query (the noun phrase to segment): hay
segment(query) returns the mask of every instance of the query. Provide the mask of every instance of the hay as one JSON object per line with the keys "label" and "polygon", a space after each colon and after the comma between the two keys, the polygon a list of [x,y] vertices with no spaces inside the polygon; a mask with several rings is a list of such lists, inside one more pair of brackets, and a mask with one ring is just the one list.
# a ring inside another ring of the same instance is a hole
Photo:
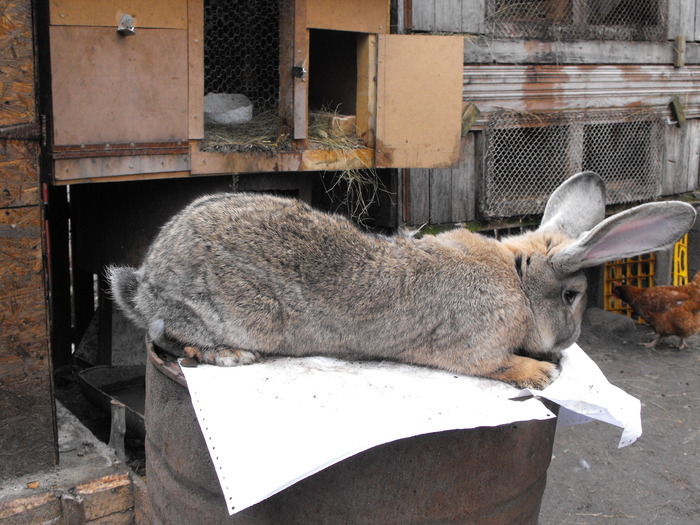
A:
{"label": "hay", "polygon": [[[343,191],[342,203],[348,214],[361,224],[365,224],[369,216],[369,208],[378,201],[379,191],[386,191],[373,167],[364,165],[364,159],[358,155],[358,150],[367,148],[354,131],[354,124],[347,122],[348,117],[323,107],[320,111],[312,111],[309,116],[308,139],[308,149],[331,150],[339,153],[339,157],[344,157],[350,166],[364,166],[360,168],[350,168],[335,172],[331,185],[326,188],[327,192]],[[276,110],[268,110],[257,113],[250,122],[234,125],[206,125],[205,136],[200,146],[201,151],[224,153],[251,152],[275,153],[291,151],[292,139],[286,134],[278,134],[279,116]],[[344,125],[337,125],[342,121]]]}
{"label": "hay", "polygon": [[[291,151],[291,138],[286,134],[278,134],[279,116],[276,110],[266,110],[255,114],[252,120],[246,123],[231,125],[222,125],[206,124],[205,129],[205,136],[200,147],[202,151],[226,153],[245,152],[264,152],[273,153]],[[313,149],[342,150],[349,151],[366,147],[354,132],[346,135],[339,133],[337,129],[331,129],[329,123],[333,122],[333,117],[343,118],[336,112],[323,109],[319,111],[310,113],[308,133],[308,148]]]}
{"label": "hay", "polygon": [[243,152],[270,152],[289,151],[291,147],[291,141],[288,135],[278,135],[279,117],[276,110],[267,110],[256,113],[248,123],[232,125],[220,125],[206,124],[205,129],[205,137],[201,144],[201,151],[226,153]]}

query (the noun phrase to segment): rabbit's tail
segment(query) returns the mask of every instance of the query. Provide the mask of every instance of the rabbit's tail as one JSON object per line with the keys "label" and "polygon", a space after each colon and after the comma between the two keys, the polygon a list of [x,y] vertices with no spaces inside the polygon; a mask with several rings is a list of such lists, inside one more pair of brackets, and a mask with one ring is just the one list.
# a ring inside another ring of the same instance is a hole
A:
{"label": "rabbit's tail", "polygon": [[112,296],[124,313],[132,320],[140,326],[143,326],[143,320],[141,315],[137,312],[135,297],[140,283],[135,269],[130,267],[111,266],[107,270],[107,277],[110,283],[110,288]]}

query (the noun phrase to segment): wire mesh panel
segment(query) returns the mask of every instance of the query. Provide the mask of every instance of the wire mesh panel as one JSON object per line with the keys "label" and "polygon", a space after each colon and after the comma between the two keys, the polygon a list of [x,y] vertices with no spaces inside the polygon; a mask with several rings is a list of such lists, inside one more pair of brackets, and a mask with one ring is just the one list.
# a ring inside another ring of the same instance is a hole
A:
{"label": "wire mesh panel", "polygon": [[279,13],[278,0],[260,0],[253,2],[238,0],[206,0],[204,5],[205,93],[242,93],[250,99],[257,111],[277,108],[279,97]]}
{"label": "wire mesh panel", "polygon": [[590,170],[599,173],[606,183],[608,204],[631,202],[650,199],[660,195],[664,122],[660,116],[651,111],[630,111],[526,113],[503,109],[493,113],[485,130],[486,148],[483,170],[482,187],[479,203],[481,215],[489,218],[527,215],[541,213],[550,194],[566,179],[578,172]]}
{"label": "wire mesh panel", "polygon": [[[283,36],[290,41],[294,26],[279,27],[283,9],[292,9],[293,3],[276,0],[259,0],[252,2],[241,0],[204,0],[204,74],[205,94],[235,94],[237,103],[253,108],[230,123],[214,122],[207,118],[207,99],[205,95],[205,140],[201,149],[211,151],[261,151],[285,149],[288,144],[279,142],[285,138],[278,136],[280,93],[280,44]],[[238,95],[247,97],[248,102]]]}
{"label": "wire mesh panel", "polygon": [[487,0],[487,25],[492,36],[501,37],[535,38],[550,40],[605,39],[656,41],[666,40],[668,23],[668,0]]}

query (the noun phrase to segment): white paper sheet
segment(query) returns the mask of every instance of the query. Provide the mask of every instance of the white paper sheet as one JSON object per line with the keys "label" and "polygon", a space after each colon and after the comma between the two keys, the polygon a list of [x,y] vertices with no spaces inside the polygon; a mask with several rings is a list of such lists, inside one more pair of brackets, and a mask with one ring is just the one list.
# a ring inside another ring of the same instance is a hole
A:
{"label": "white paper sheet", "polygon": [[[515,399],[524,394],[514,387],[495,381],[457,375],[442,371],[387,362],[348,362],[331,358],[312,357],[308,358],[277,358],[246,366],[227,368],[205,365],[183,369],[196,413],[211,455],[231,514],[238,512],[343,459],[380,444],[407,437],[439,431],[501,425],[517,421],[553,418],[553,414],[535,397]],[[623,444],[631,443],[641,432],[638,401],[610,385],[597,366],[575,345],[565,353],[562,376],[544,391],[534,393],[562,404],[562,408],[624,427]]]}
{"label": "white paper sheet", "polygon": [[641,404],[639,400],[608,382],[603,373],[578,345],[574,345],[562,353],[561,376],[545,390],[532,393],[550,400],[560,405],[558,425],[571,425],[588,422],[593,419],[614,425],[623,429],[618,448],[632,444],[642,434],[641,413]]}

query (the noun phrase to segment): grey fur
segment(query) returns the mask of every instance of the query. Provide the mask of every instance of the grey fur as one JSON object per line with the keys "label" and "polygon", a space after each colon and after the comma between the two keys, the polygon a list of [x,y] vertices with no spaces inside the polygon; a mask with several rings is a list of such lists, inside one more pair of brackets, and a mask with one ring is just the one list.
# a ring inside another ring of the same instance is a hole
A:
{"label": "grey fur", "polygon": [[[393,237],[365,234],[343,217],[321,213],[298,201],[269,196],[240,193],[218,194],[200,198],[172,218],[162,229],[138,270],[123,267],[109,269],[114,297],[126,314],[158,340],[199,349],[206,362],[234,364],[230,358],[218,360],[206,356],[253,355],[325,355],[362,359],[388,359],[503,380],[521,386],[543,387],[558,375],[556,364],[521,356],[554,357],[578,338],[585,301],[584,252],[597,241],[584,234],[604,216],[604,195],[589,195],[602,186],[595,174],[585,173],[571,178],[553,195],[541,230],[500,242],[460,229],[418,239],[400,235]],[[638,254],[673,242],[691,226],[696,214],[691,206],[669,202],[660,233],[651,233],[647,243],[639,243]],[[596,209],[566,213],[582,202]],[[569,250],[570,256],[560,255],[556,268],[550,259]],[[669,215],[678,220],[671,225],[666,224]],[[567,217],[561,226],[555,217]]]}

